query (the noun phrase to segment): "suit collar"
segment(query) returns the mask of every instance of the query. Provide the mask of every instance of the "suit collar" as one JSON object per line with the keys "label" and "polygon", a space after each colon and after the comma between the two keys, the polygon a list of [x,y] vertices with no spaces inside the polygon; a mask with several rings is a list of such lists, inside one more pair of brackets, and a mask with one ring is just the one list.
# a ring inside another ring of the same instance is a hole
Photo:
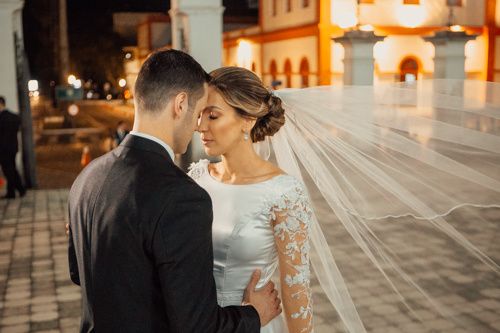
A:
{"label": "suit collar", "polygon": [[129,147],[162,155],[169,160],[173,162],[171,157],[164,147],[158,143],[152,140],[137,136],[133,135],[127,135],[120,145],[121,146]]}

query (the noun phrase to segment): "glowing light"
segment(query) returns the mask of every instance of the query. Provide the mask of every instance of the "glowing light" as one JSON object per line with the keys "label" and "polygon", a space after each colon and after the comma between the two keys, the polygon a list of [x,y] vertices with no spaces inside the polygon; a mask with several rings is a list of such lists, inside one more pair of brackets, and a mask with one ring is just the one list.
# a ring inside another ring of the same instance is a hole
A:
{"label": "glowing light", "polygon": [[250,69],[252,60],[252,46],[250,42],[249,41],[241,40],[238,45],[237,56],[237,62],[238,66]]}
{"label": "glowing light", "polygon": [[126,90],[125,90],[124,94],[124,98],[127,99],[133,98],[132,97],[132,95],[130,90],[128,89]]}
{"label": "glowing light", "polygon": [[127,59],[131,59],[132,55],[130,52],[129,52],[125,54],[125,58]]}
{"label": "glowing light", "polygon": [[68,113],[72,116],[76,116],[79,112],[79,107],[75,104],[71,104],[68,108]]}
{"label": "glowing light", "polygon": [[459,25],[454,25],[450,27],[450,30],[453,32],[463,32],[465,30],[464,27],[463,27]]}
{"label": "glowing light", "polygon": [[73,75],[69,75],[67,80],[68,84],[73,85],[76,80],[76,77]]}
{"label": "glowing light", "polygon": [[106,97],[106,98],[108,101],[112,99],[112,95],[110,94],[109,93]]}
{"label": "glowing light", "polygon": [[82,83],[80,79],[78,79],[74,81],[73,86],[76,89],[80,89],[82,87]]}
{"label": "glowing light", "polygon": [[39,85],[37,80],[29,80],[28,83],[28,89],[30,92],[37,91],[39,89]]}
{"label": "glowing light", "polygon": [[426,17],[426,13],[424,7],[420,5],[400,5],[397,9],[397,16],[398,20],[402,26],[408,27],[410,28],[414,28],[420,25],[425,21]]}
{"label": "glowing light", "polygon": [[120,79],[118,83],[121,88],[125,87],[127,83],[127,82],[126,80],[122,78],[123,79]]}
{"label": "glowing light", "polygon": [[374,31],[374,27],[372,25],[368,24],[364,25],[361,25],[359,28],[359,30],[367,32],[371,32]]}

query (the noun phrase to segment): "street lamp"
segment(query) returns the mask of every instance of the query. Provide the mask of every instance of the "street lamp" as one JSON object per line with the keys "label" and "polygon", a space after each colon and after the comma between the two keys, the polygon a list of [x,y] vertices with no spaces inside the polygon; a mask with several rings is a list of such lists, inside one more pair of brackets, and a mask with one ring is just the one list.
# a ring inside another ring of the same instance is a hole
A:
{"label": "street lamp", "polygon": [[28,90],[31,92],[37,91],[39,89],[39,85],[37,80],[29,80],[28,83]]}
{"label": "street lamp", "polygon": [[78,79],[74,81],[73,86],[76,89],[80,89],[82,87],[82,83],[80,79]]}
{"label": "street lamp", "polygon": [[67,79],[68,84],[73,85],[75,83],[76,79],[75,75],[69,75]]}

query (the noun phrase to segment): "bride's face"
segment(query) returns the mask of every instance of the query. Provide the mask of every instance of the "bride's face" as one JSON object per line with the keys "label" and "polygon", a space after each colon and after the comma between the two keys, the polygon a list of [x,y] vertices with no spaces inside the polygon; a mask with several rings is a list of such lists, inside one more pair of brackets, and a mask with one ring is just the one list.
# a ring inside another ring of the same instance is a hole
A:
{"label": "bride's face", "polygon": [[244,141],[244,130],[248,125],[246,120],[237,114],[233,107],[232,107],[225,102],[220,93],[216,91],[213,87],[209,87],[207,107],[202,112],[198,122],[198,132],[200,132],[202,141],[206,154],[210,156],[219,156],[235,149],[240,145],[249,141]]}

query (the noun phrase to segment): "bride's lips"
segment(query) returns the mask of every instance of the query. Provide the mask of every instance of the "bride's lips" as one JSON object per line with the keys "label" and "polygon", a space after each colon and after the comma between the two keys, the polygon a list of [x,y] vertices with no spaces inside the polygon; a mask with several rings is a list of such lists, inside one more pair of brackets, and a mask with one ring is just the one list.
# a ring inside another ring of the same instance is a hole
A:
{"label": "bride's lips", "polygon": [[205,139],[202,138],[201,140],[203,144],[203,145],[207,145],[212,142],[213,142],[213,140],[209,140]]}

